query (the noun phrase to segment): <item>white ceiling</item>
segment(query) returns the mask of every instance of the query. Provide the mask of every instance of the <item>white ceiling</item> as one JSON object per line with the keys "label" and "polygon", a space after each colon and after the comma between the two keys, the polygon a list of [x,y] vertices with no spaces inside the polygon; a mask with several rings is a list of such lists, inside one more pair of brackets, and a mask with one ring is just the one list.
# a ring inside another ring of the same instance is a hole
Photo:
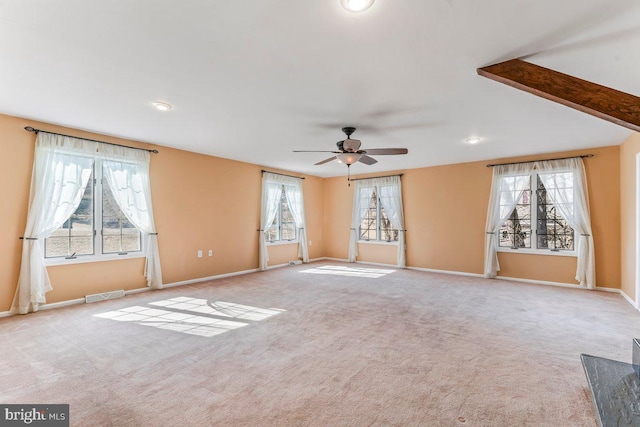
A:
{"label": "white ceiling", "polygon": [[[376,172],[620,144],[632,131],[476,75],[476,68],[522,56],[531,62],[640,96],[640,2],[633,0],[377,0],[370,10],[356,15],[345,11],[338,0],[206,0],[98,0],[0,0],[0,112],[7,114],[323,177],[345,175],[346,167],[334,161],[317,167],[312,164],[329,156],[323,153],[291,153],[295,150],[334,150],[336,141],[345,139],[339,128],[349,125],[360,129],[353,136],[362,140],[363,148],[408,147],[407,156],[377,156],[377,165],[354,164],[352,173]],[[150,107],[157,99],[175,106],[165,114]],[[484,141],[472,147],[463,142],[468,136],[481,136]]]}

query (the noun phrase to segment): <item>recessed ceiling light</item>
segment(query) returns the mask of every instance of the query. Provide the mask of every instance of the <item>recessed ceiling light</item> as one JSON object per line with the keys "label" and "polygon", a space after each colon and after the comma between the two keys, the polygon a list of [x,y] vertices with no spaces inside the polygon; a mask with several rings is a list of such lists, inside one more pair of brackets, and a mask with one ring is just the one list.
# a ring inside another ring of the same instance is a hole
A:
{"label": "recessed ceiling light", "polygon": [[161,111],[167,111],[172,109],[172,107],[170,104],[162,102],[156,101],[151,104],[157,109]]}
{"label": "recessed ceiling light", "polygon": [[375,0],[341,0],[342,6],[348,11],[356,13],[364,11],[368,9],[373,4]]}
{"label": "recessed ceiling light", "polygon": [[476,144],[482,141],[480,137],[470,137],[466,139],[465,142],[469,144]]}

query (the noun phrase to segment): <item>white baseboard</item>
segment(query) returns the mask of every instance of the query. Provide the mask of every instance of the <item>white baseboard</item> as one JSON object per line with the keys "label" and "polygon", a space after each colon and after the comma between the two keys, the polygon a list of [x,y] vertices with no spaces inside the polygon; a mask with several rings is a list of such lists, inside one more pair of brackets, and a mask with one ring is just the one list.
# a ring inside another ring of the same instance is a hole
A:
{"label": "white baseboard", "polygon": [[455,271],[447,270],[432,269],[428,268],[414,267],[406,267],[407,269],[426,272],[446,274],[452,275],[456,275],[481,278],[484,276],[481,274]]}
{"label": "white baseboard", "polygon": [[[54,303],[48,303],[40,304],[37,311],[44,311],[62,307],[67,306],[78,304],[85,303],[85,298],[80,298],[76,299],[68,300]],[[0,312],[0,318],[13,316],[19,313],[9,310],[7,311]]]}
{"label": "white baseboard", "polygon": [[[186,280],[184,281],[174,282],[163,285],[162,289],[179,286],[197,283],[213,280],[229,277],[241,275],[248,274],[260,271],[257,267],[256,269],[245,270],[241,271],[228,273],[200,278]],[[287,265],[286,263],[282,265]],[[270,268],[277,267],[275,266]]]}
{"label": "white baseboard", "polygon": [[616,288],[602,287],[595,286],[595,290],[604,292],[617,293],[621,293],[621,290]]}
{"label": "white baseboard", "polygon": [[329,257],[323,257],[322,260],[332,261],[341,262],[349,262],[348,259],[344,259]]}
{"label": "white baseboard", "polygon": [[546,281],[530,279],[510,277],[504,276],[498,276],[494,279],[509,281],[512,281],[526,283],[552,286],[569,288],[578,289],[587,289],[587,288],[578,284],[574,284],[558,282]]}
{"label": "white baseboard", "polygon": [[636,306],[635,300],[634,302],[624,291],[620,289],[619,292],[622,297],[633,307],[637,310],[640,311],[640,306],[639,308],[637,304]]}
{"label": "white baseboard", "polygon": [[361,264],[379,266],[388,268],[392,268],[399,269],[400,267],[396,266],[398,265],[384,263],[380,263],[364,261],[356,261],[356,264]]}
{"label": "white baseboard", "polygon": [[125,291],[125,296],[129,295],[134,294],[145,292],[153,290],[153,289],[149,287],[144,287],[146,288],[140,288],[136,289],[128,290]]}
{"label": "white baseboard", "polygon": [[[530,279],[518,278],[502,276],[497,276],[496,279],[501,280],[505,280],[512,281],[535,284],[551,286],[562,287],[576,289],[589,290],[586,286],[575,284],[559,282],[546,281]],[[596,286],[594,290],[603,292],[618,293],[622,291],[616,288],[600,287]]]}
{"label": "white baseboard", "polygon": [[79,299],[75,299],[58,302],[54,303],[50,303],[40,304],[39,309],[39,311],[47,310],[52,309],[58,308],[66,306],[78,304],[85,303],[85,298],[77,298]]}

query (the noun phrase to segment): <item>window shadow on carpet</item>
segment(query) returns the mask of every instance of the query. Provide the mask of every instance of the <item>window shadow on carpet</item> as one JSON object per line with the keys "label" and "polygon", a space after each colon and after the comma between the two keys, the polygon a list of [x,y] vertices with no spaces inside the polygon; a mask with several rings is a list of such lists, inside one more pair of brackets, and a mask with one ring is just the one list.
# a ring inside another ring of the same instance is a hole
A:
{"label": "window shadow on carpet", "polygon": [[141,325],[206,337],[211,337],[225,332],[243,327],[255,322],[265,320],[286,310],[272,308],[268,309],[220,301],[209,302],[208,300],[188,297],[176,297],[169,299],[148,303],[151,307],[137,305],[95,315],[97,317],[124,322],[130,322]]}

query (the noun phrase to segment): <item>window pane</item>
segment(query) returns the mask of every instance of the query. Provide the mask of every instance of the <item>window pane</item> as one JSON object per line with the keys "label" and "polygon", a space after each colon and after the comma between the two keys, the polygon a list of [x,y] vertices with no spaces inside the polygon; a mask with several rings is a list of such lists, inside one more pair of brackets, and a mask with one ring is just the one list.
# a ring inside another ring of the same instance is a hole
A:
{"label": "window pane", "polygon": [[[499,230],[499,247],[522,248],[531,248],[531,199],[530,182],[530,178],[519,201],[508,218]],[[514,192],[509,194],[506,200],[512,200],[518,195]]]}
{"label": "window pane", "polygon": [[294,219],[289,207],[285,192],[284,187],[283,187],[280,210],[281,218],[281,240],[294,240],[296,237],[296,228]]}
{"label": "window pane", "polygon": [[386,213],[381,204],[380,209],[380,226],[381,240],[386,241],[398,241],[398,229],[394,228],[391,222],[388,218]]}
{"label": "window pane", "polygon": [[[552,192],[557,199],[565,199],[569,202],[573,202],[573,178],[571,172],[561,172],[563,173],[545,174],[544,176],[547,183],[554,186],[553,188],[546,188],[542,181],[540,176],[537,177],[537,194],[538,206],[537,213],[538,217],[537,226],[537,244],[539,249],[562,250],[574,250],[574,231],[560,213],[558,207],[553,204],[550,194]],[[573,212],[573,204],[559,205],[572,215]]]}
{"label": "window pane", "polygon": [[73,255],[92,255],[94,252],[94,232],[93,173],[90,177],[83,196],[77,209],[65,223],[49,237],[45,239],[45,257],[49,258],[56,257],[67,257]]}
{"label": "window pane", "polygon": [[264,232],[266,241],[270,242],[278,240],[278,229],[277,218],[275,218],[271,225]]}
{"label": "window pane", "polygon": [[295,240],[297,235],[297,230],[294,218],[288,204],[284,186],[283,186],[279,204],[278,205],[278,210],[272,223],[265,231],[265,237],[268,242],[272,242],[282,240]]}
{"label": "window pane", "polygon": [[377,196],[375,188],[372,193],[371,197],[368,202],[368,208],[362,210],[364,214],[361,219],[360,228],[360,240],[377,240]]}
{"label": "window pane", "polygon": [[103,207],[102,228],[102,253],[121,253],[141,251],[141,233],[128,220],[117,204],[113,194],[108,184],[105,179],[102,186],[102,202]]}

